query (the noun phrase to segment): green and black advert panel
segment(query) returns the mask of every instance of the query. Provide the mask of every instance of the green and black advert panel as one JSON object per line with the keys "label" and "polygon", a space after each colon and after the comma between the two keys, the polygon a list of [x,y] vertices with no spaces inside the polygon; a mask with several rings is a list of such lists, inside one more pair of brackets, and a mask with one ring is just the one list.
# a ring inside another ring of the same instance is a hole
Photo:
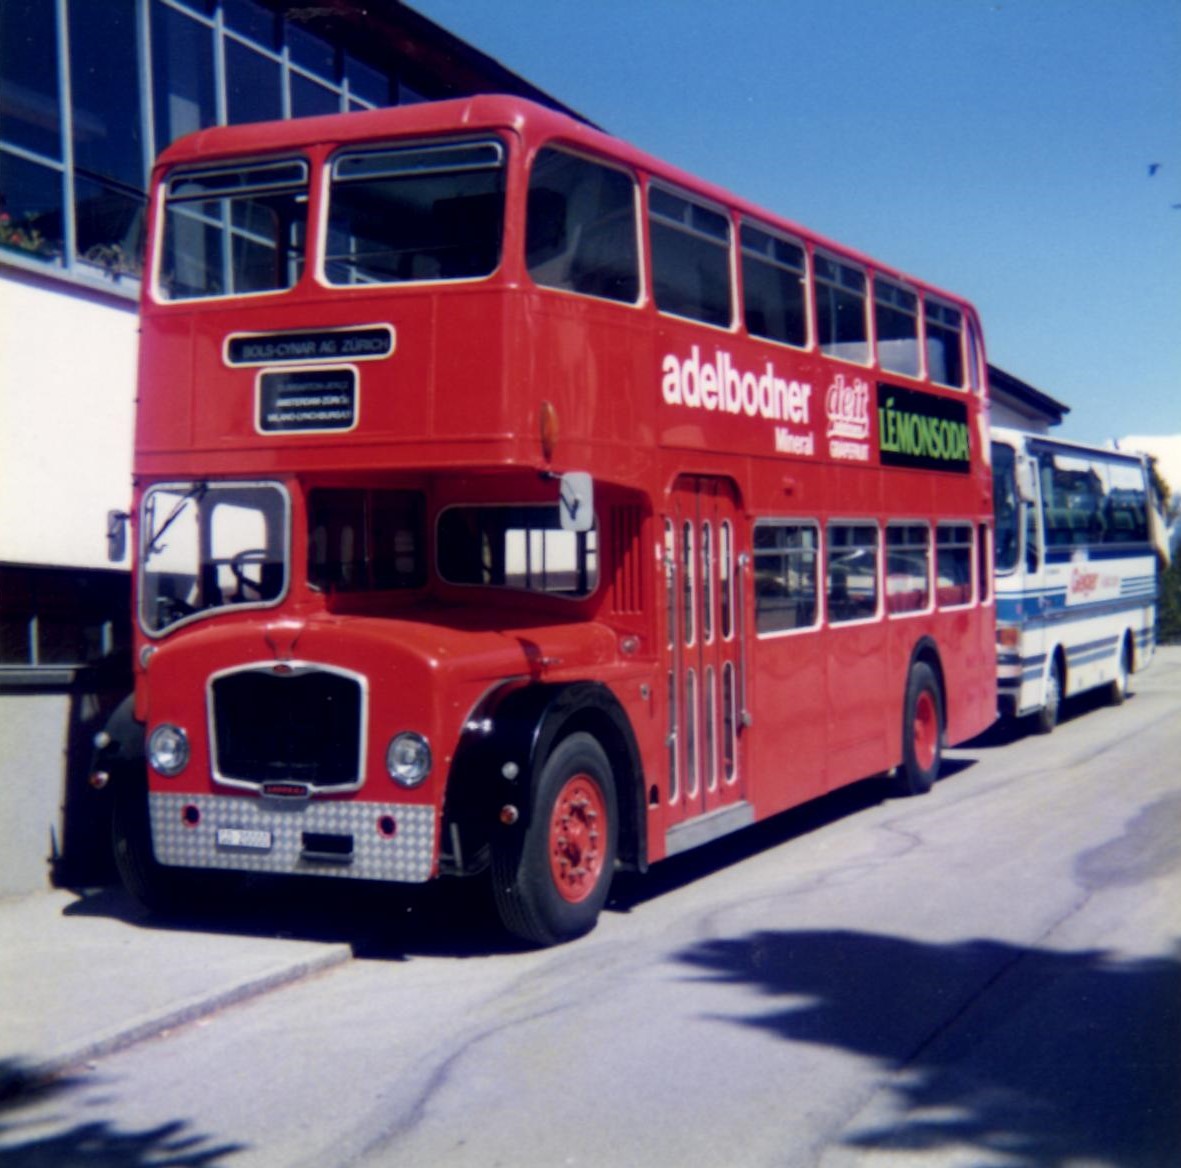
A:
{"label": "green and black advert panel", "polygon": [[970,471],[970,435],[967,406],[965,402],[878,382],[877,395],[879,455],[881,465],[961,473]]}

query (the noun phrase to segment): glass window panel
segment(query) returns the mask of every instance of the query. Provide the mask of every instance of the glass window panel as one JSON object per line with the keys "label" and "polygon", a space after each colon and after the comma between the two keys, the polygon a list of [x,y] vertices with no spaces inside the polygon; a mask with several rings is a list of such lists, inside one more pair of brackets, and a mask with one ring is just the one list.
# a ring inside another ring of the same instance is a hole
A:
{"label": "glass window panel", "polygon": [[926,345],[929,376],[936,383],[958,388],[964,385],[964,365],[961,338],[961,314],[957,309],[927,300],[926,305]]}
{"label": "glass window panel", "polygon": [[133,188],[146,189],[142,112],[139,100],[136,7],[134,0],[69,0],[73,148],[75,166],[94,175],[116,180]]}
{"label": "glass window panel", "polygon": [[248,48],[234,40],[227,38],[225,44],[227,79],[227,108],[228,120],[231,124],[275,120],[282,117],[281,72],[279,63]]}
{"label": "glass window panel", "polygon": [[892,614],[925,611],[930,605],[930,531],[924,524],[898,524],[887,527],[886,592],[887,611]]}
{"label": "glass window panel", "polygon": [[828,355],[865,364],[869,356],[866,310],[865,275],[859,270],[818,254],[814,259],[814,287],[816,302],[818,340],[822,352]]}
{"label": "glass window panel", "polygon": [[165,213],[164,238],[159,260],[158,285],[167,300],[278,290],[293,286],[302,271],[306,241],[307,185],[306,166],[299,161],[259,165],[246,172],[233,170],[179,172],[170,178]]}
{"label": "glass window panel", "polygon": [[726,328],[731,322],[730,265],[729,256],[729,221],[724,215],[654,186],[650,192],[650,232],[654,294],[658,308],[666,312]]}
{"label": "glass window panel", "polygon": [[802,247],[744,223],[741,230],[745,328],[753,335],[801,347],[807,345],[807,319],[805,297],[805,255]]}
{"label": "glass window panel", "polygon": [[276,48],[277,22],[273,12],[254,0],[221,0],[227,26],[234,31],[249,37],[270,50]]}
{"label": "glass window panel", "polygon": [[754,531],[753,560],[756,628],[759,633],[780,632],[811,627],[817,623],[818,611],[817,569],[818,535],[814,526],[785,523],[758,523]]}
{"label": "glass window panel", "polygon": [[451,506],[438,518],[437,549],[439,571],[443,578],[454,584],[483,585],[578,597],[588,595],[597,586],[597,531],[581,533],[561,529],[557,505]]}
{"label": "glass window panel", "polygon": [[57,38],[55,5],[47,0],[4,0],[0,5],[0,78],[3,82],[3,97],[0,101],[0,139],[58,160],[62,152],[60,107],[58,97]]}
{"label": "glass window panel", "polygon": [[921,373],[918,336],[918,296],[908,290],[880,281],[875,281],[875,324],[878,358],[882,369],[916,378]]}
{"label": "glass window panel", "polygon": [[60,258],[63,248],[63,211],[62,174],[55,169],[30,162],[0,149],[0,247],[27,257],[42,259]]}
{"label": "glass window panel", "polygon": [[157,153],[184,134],[215,125],[217,120],[214,84],[213,29],[161,3],[152,5],[152,58],[154,111]]}
{"label": "glass window panel", "polygon": [[972,563],[973,543],[973,530],[970,524],[947,524],[939,526],[937,533],[936,571],[937,581],[937,601],[942,608],[970,604],[973,597]]}
{"label": "glass window panel", "polygon": [[639,267],[633,179],[626,173],[550,148],[539,153],[529,180],[526,261],[532,278],[541,285],[619,301],[634,302],[639,295]]}
{"label": "glass window panel", "polygon": [[129,275],[138,277],[142,271],[145,227],[146,197],[112,185],[79,177],[75,181],[75,217],[78,259],[98,266],[112,276]]}
{"label": "glass window panel", "polygon": [[285,25],[285,35],[291,61],[314,72],[324,80],[336,81],[335,49],[327,41],[288,21]]}
{"label": "glass window panel", "polygon": [[341,97],[336,91],[293,72],[291,78],[291,105],[292,117],[296,118],[341,112]]}
{"label": "glass window panel", "polygon": [[828,543],[826,560],[827,580],[827,614],[830,624],[873,618],[877,613],[877,528],[861,525],[833,525],[828,530]]}
{"label": "glass window panel", "polygon": [[325,276],[333,284],[378,283],[478,278],[490,274],[499,265],[503,222],[504,190],[504,149],[498,142],[470,142],[340,155],[333,164]]}
{"label": "glass window panel", "polygon": [[389,78],[384,73],[361,62],[351,56],[345,56],[345,72],[351,96],[375,107],[384,107],[392,104]]}

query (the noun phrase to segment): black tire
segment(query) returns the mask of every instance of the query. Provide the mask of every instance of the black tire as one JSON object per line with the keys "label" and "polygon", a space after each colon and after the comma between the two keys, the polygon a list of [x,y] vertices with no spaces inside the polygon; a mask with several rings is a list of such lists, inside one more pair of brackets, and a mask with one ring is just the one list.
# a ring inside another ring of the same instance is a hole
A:
{"label": "black tire", "polygon": [[1059,659],[1056,654],[1051,661],[1046,684],[1046,701],[1034,716],[1034,726],[1037,733],[1048,734],[1053,731],[1059,720],[1063,698],[1062,687],[1062,671]]}
{"label": "black tire", "polygon": [[1130,643],[1126,637],[1120,647],[1117,668],[1117,676],[1109,684],[1107,691],[1107,699],[1109,704],[1113,706],[1122,705],[1126,699],[1130,689],[1131,657],[1131,648]]}
{"label": "black tire", "polygon": [[575,733],[560,741],[543,765],[534,790],[528,822],[524,829],[512,828],[492,848],[492,881],[497,909],[504,927],[514,935],[537,946],[550,946],[582,936],[593,928],[608,895],[615,864],[618,830],[617,798],[611,764],[599,743],[588,733]]}
{"label": "black tire", "polygon": [[112,844],[116,868],[127,891],[148,909],[163,915],[190,912],[199,906],[202,882],[194,871],[161,865],[154,856],[150,831],[146,782],[141,778],[126,775],[115,782],[112,814]]}
{"label": "black tire", "polygon": [[924,662],[915,662],[908,677],[904,707],[903,734],[903,760],[895,775],[895,788],[904,795],[919,795],[929,791],[937,779],[941,765],[944,730],[944,706],[941,688],[933,669]]}

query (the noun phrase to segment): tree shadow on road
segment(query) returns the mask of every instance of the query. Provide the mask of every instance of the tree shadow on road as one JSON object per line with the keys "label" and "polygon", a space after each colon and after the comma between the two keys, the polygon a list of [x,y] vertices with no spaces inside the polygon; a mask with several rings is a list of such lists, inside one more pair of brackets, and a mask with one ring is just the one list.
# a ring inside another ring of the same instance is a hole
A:
{"label": "tree shadow on road", "polygon": [[706,941],[679,954],[679,959],[708,979],[748,985],[773,1003],[770,1011],[725,1020],[766,1030],[786,1041],[826,1045],[876,1060],[884,1072],[882,1090],[849,1126],[844,1141],[850,1148],[907,1153],[968,1150],[974,1163],[1045,1168],[1075,1163],[1172,1168],[1181,1162],[1181,962],[1172,958],[1122,960],[1102,951],[1068,952],[1023,948],[986,939],[939,945],[856,931],[757,932],[744,938]]}
{"label": "tree shadow on road", "polygon": [[44,1106],[85,1085],[83,1077],[62,1077],[46,1083],[16,1060],[0,1059],[0,1168],[223,1168],[245,1145],[214,1141],[211,1137],[193,1132],[185,1121],[177,1120],[141,1130],[122,1130],[103,1118],[63,1124]]}

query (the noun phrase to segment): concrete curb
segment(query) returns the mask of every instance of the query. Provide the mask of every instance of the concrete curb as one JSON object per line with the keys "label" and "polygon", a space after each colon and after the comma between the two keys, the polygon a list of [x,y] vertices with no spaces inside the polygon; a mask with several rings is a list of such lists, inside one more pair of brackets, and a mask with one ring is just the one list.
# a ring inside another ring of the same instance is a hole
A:
{"label": "concrete curb", "polygon": [[48,1052],[19,1058],[8,1064],[0,1057],[0,1102],[40,1086],[78,1065],[122,1050],[176,1027],[191,1023],[229,1006],[240,1003],[346,963],[354,958],[351,946],[338,942],[305,959],[284,963],[234,984],[211,989],[145,1016],[134,1017],[85,1038],[80,1037]]}

